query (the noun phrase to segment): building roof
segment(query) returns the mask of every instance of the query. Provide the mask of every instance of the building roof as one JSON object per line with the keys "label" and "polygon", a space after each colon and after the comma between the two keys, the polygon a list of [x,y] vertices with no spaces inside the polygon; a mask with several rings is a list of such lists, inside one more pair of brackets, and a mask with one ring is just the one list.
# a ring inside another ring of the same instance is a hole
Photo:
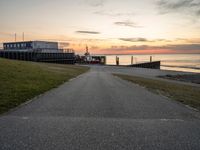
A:
{"label": "building roof", "polygon": [[5,42],[2,44],[9,44],[22,43],[27,43],[34,42],[38,42],[51,43],[58,43],[58,42],[44,41],[40,41],[34,40],[36,41],[24,41],[10,42]]}

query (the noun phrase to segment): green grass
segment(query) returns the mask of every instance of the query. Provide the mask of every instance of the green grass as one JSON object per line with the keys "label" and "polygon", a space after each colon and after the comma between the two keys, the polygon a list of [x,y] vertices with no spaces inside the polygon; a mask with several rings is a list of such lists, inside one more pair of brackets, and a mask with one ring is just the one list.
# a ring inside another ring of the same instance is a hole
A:
{"label": "green grass", "polygon": [[128,75],[112,74],[123,79],[137,84],[142,86],[155,93],[164,95],[172,99],[183,103],[190,106],[198,109],[199,111],[200,109],[200,87],[191,86],[189,85],[185,85],[163,81],[151,79],[149,79],[141,77],[131,76]]}
{"label": "green grass", "polygon": [[73,78],[85,72],[89,69],[88,67],[84,67],[72,65],[51,64],[43,63],[39,63],[19,61],[3,59],[0,59],[0,113],[2,113],[9,110],[9,109],[13,108],[26,101],[44,92],[56,87],[72,78]]}

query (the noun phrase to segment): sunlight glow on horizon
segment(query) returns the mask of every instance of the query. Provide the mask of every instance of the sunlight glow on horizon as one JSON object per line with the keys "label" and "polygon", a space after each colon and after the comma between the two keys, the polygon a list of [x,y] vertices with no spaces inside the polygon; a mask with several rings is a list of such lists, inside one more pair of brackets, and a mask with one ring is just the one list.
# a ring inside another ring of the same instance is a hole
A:
{"label": "sunlight glow on horizon", "polygon": [[[176,11],[172,10],[168,6],[164,6],[157,2],[164,0],[145,0],[141,1],[123,0],[125,1],[118,0],[114,1],[110,0],[78,0],[70,1],[60,0],[56,1],[52,0],[48,0],[44,1],[40,0],[29,1],[25,0],[18,0],[14,1],[10,0],[2,0],[0,3],[0,16],[1,20],[0,25],[0,43],[14,41],[14,34],[17,33],[17,39],[19,42],[22,38],[22,33],[25,32],[25,41],[34,40],[56,41],[64,43],[68,43],[66,48],[72,48],[78,53],[83,54],[85,51],[85,44],[89,45],[91,53],[96,54],[129,54],[136,53],[134,54],[165,53],[200,53],[200,21],[196,18],[200,17],[195,14],[196,7],[190,9],[188,5],[178,7]],[[170,5],[180,2],[180,0],[169,0]]]}

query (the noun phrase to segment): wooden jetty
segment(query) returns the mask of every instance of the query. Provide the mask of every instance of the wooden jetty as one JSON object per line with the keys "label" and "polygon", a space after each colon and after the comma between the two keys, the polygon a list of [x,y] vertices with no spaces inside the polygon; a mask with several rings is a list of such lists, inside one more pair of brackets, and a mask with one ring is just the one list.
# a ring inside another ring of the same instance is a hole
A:
{"label": "wooden jetty", "polygon": [[159,61],[153,61],[155,62],[151,62],[136,64],[128,65],[128,67],[132,67],[145,68],[158,69],[160,69],[161,62]]}

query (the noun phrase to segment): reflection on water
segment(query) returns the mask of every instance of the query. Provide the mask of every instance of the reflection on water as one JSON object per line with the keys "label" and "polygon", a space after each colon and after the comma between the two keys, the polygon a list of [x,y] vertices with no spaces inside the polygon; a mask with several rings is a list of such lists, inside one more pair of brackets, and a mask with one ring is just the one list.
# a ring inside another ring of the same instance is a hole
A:
{"label": "reflection on water", "polygon": [[[133,64],[147,62],[151,61],[150,60],[150,56],[151,56],[153,57],[153,61],[161,61],[161,69],[166,70],[173,70],[180,71],[193,72],[200,73],[200,54],[160,54],[155,54],[157,55],[117,55],[119,58],[119,64],[122,65],[130,65],[131,63],[131,57],[133,56]],[[111,65],[115,65],[116,63],[116,55],[108,55],[106,57],[106,64]]]}

